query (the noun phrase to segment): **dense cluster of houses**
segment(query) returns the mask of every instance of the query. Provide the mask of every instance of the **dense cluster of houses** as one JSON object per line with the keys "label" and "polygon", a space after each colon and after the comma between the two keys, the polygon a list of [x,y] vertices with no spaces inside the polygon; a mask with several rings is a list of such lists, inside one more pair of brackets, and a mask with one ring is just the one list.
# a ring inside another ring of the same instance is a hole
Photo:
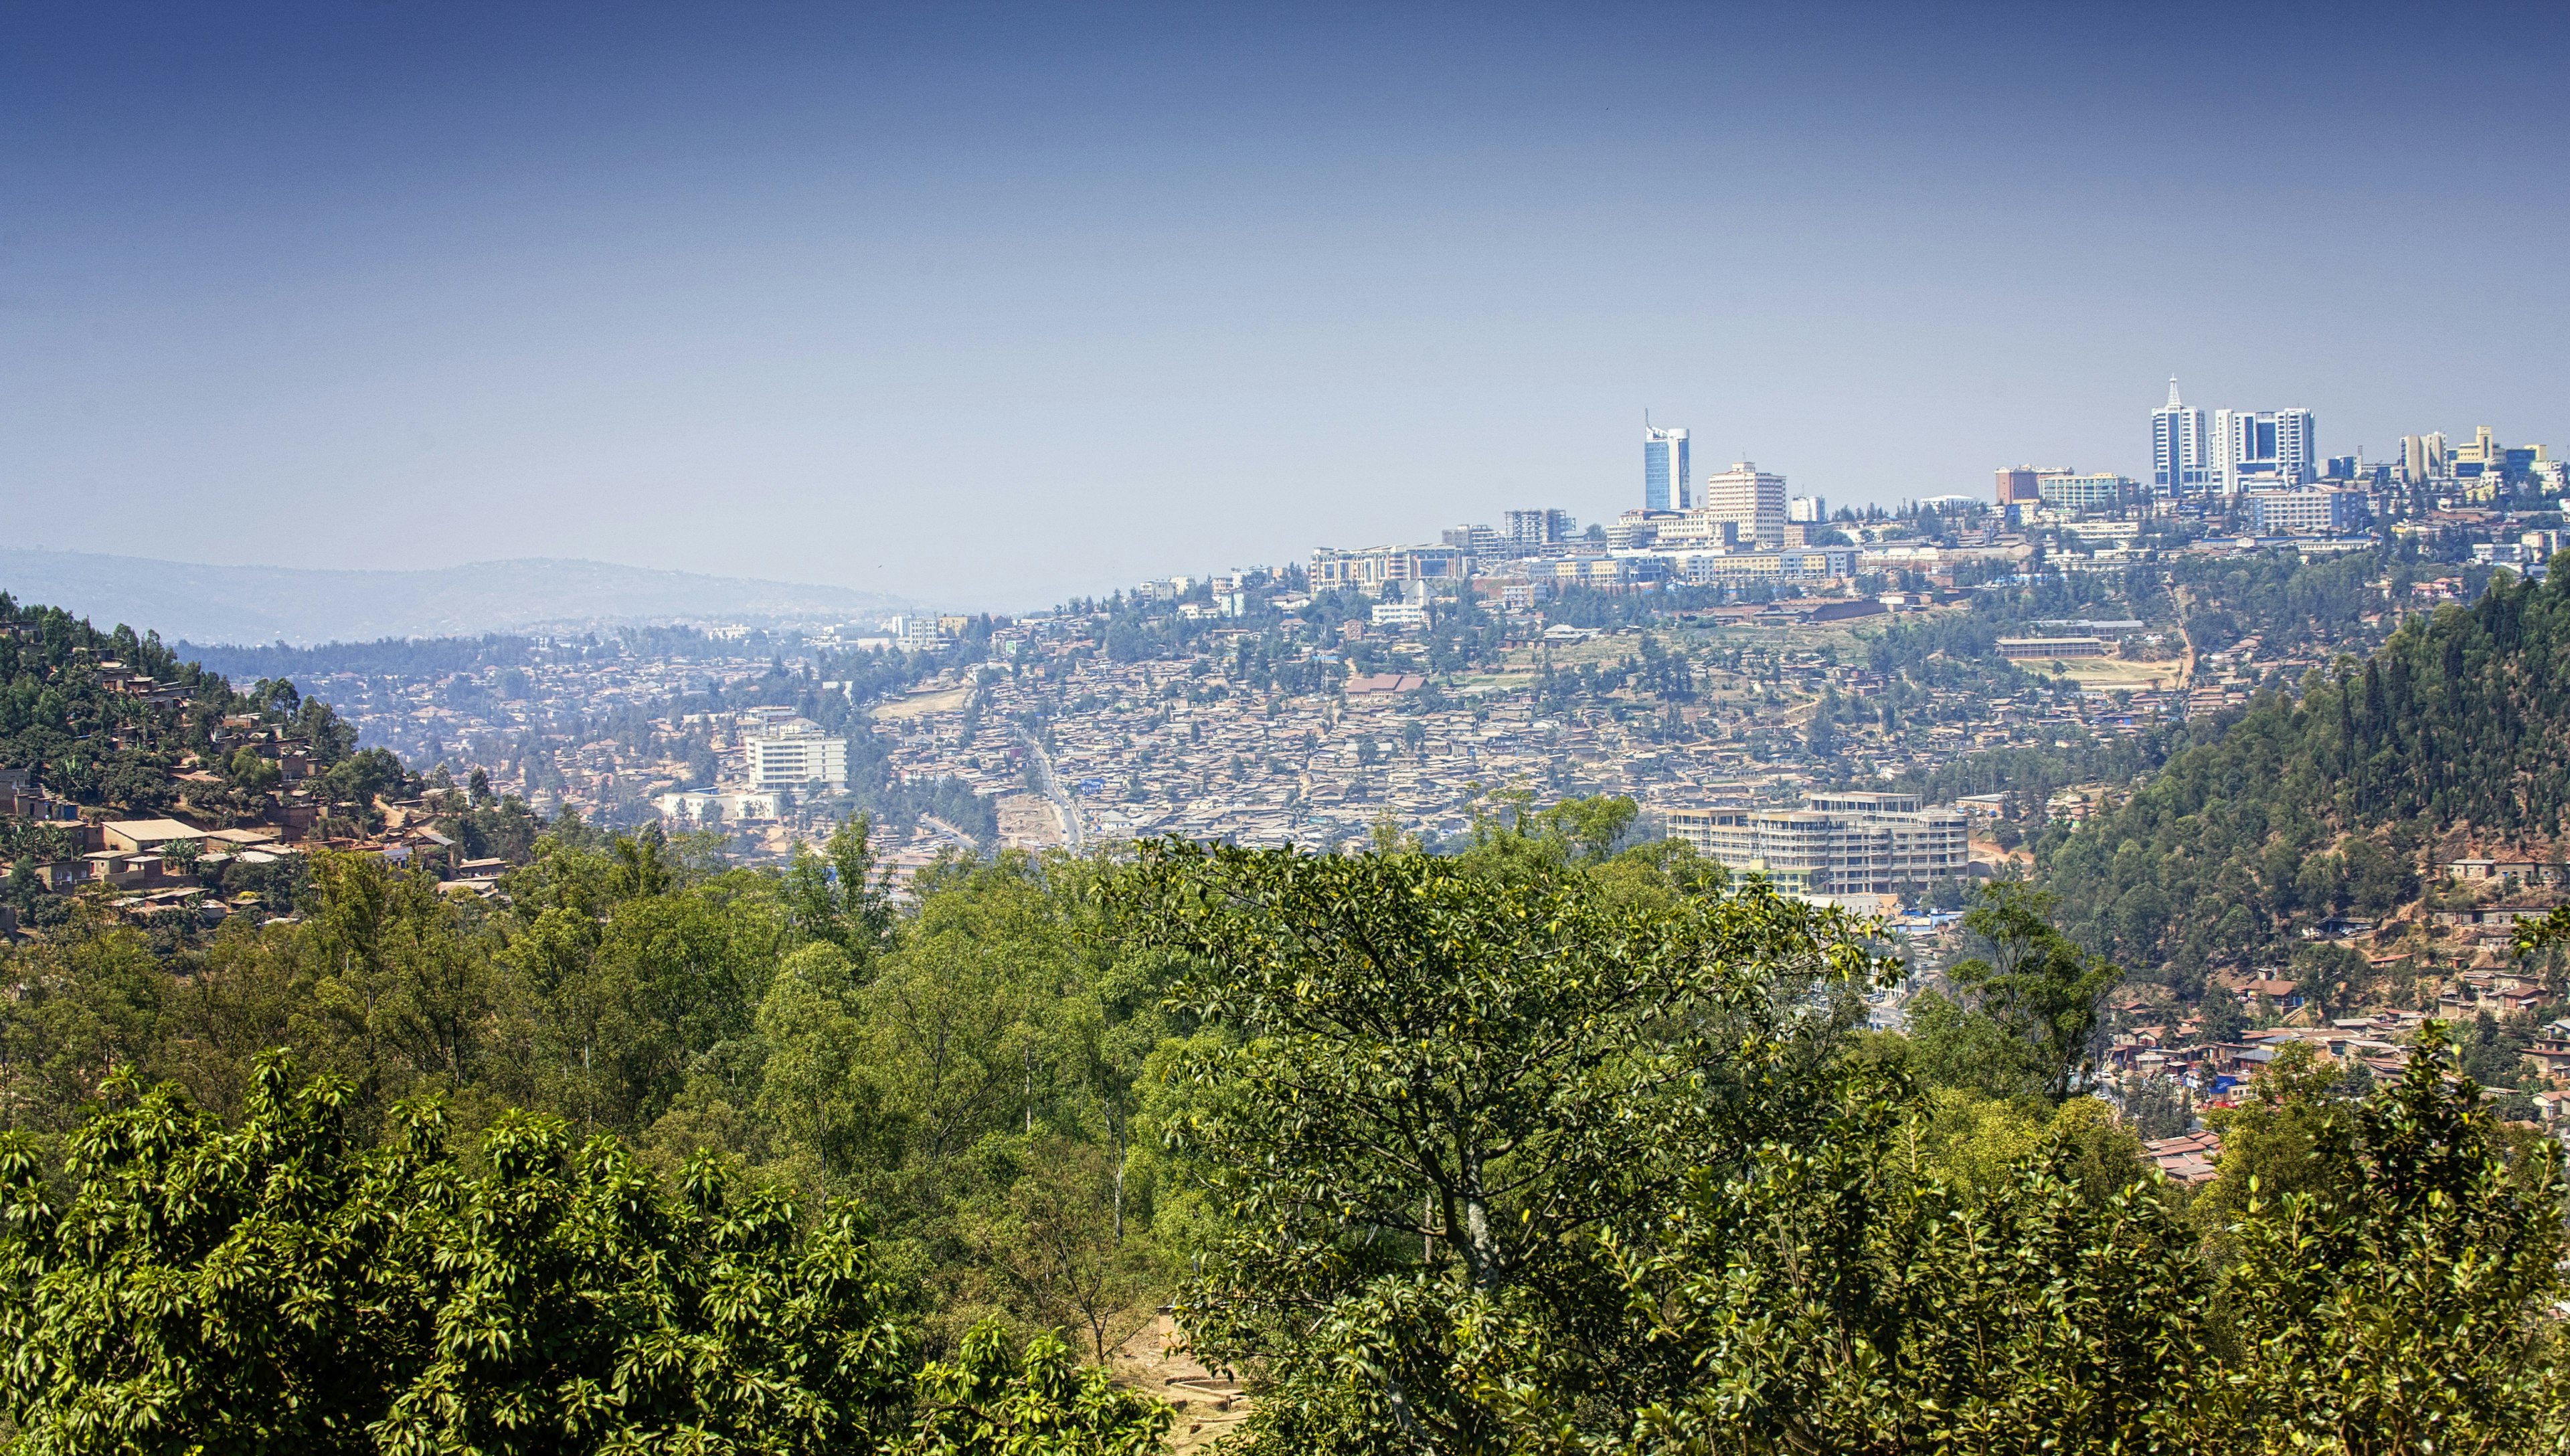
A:
{"label": "dense cluster of houses", "polygon": [[175,818],[125,819],[85,818],[59,822],[73,849],[70,855],[28,866],[48,894],[71,895],[93,886],[104,890],[115,911],[138,919],[173,910],[194,913],[204,924],[215,924],[234,912],[282,909],[249,885],[261,870],[281,865],[318,847],[373,856],[395,866],[431,872],[446,892],[492,898],[505,860],[464,858],[453,840],[432,828],[425,804],[414,801],[390,806],[385,829],[371,836],[316,840],[274,824],[210,830]]}

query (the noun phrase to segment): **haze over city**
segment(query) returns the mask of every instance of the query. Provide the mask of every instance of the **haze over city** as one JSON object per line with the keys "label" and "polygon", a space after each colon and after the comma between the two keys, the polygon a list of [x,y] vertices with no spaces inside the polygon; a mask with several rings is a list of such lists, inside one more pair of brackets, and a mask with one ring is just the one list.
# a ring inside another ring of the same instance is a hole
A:
{"label": "haze over city", "polygon": [[134,6],[23,15],[0,71],[0,429],[11,544],[228,563],[408,567],[544,555],[848,586],[954,606],[1023,610],[1158,572],[1290,560],[1542,505],[1600,521],[1632,506],[1640,414],[1692,429],[1703,468],[1748,458],[1840,506],[1986,490],[1991,468],[2023,461],[2148,477],[2141,417],[2180,374],[2192,399],[2313,409],[2324,453],[2387,458],[2405,433],[2560,439],[2565,140],[2549,86],[2563,28],[2553,7],[2293,13],[2157,7],[2098,17],[2046,8],[1525,9],[732,10]]}

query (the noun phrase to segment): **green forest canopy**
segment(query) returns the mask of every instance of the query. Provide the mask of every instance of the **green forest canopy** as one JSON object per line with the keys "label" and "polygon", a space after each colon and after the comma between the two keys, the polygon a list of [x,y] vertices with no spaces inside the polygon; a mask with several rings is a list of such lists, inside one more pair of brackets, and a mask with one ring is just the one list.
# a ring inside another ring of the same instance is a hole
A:
{"label": "green forest canopy", "polygon": [[[2432,1036],[2408,1076],[2358,1102],[2309,1078],[2260,1086],[2299,1133],[2261,1165],[2274,1193],[2217,1204],[2159,1182],[2084,1085],[2076,1017],[2094,1014],[2099,971],[2022,902],[1982,923],[2011,944],[1915,1042],[1859,1032],[1862,991],[1888,968],[1859,926],[1656,845],[1619,852],[1563,815],[1529,814],[1449,858],[1396,849],[1343,857],[1158,844],[1137,860],[949,860],[894,913],[855,827],[777,872],[727,869],[656,837],[548,836],[495,910],[454,904],[378,861],[323,855],[310,915],[157,959],[130,928],[84,919],[12,962],[26,994],[0,1007],[8,1122],[0,1314],[20,1354],[0,1380],[29,1449],[76,1451],[303,1443],[340,1450],[1148,1450],[1166,1414],[1079,1371],[1170,1300],[1202,1353],[1251,1380],[1247,1451],[1741,1450],[2521,1449],[2562,1432],[2553,1321],[2561,1185],[2551,1144],[2510,1134]],[[2023,1076],[1977,1084],[1996,1047]]]}

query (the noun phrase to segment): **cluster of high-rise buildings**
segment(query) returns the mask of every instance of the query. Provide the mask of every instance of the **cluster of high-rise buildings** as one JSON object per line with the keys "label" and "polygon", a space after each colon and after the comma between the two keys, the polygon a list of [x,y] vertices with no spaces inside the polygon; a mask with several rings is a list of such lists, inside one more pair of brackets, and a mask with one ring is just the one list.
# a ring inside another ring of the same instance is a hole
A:
{"label": "cluster of high-rise buildings", "polygon": [[1688,430],[1652,426],[1646,418],[1643,439],[1643,506],[1583,532],[1572,515],[1555,508],[1504,511],[1499,525],[1466,524],[1447,529],[1438,544],[1313,551],[1309,579],[1315,590],[1346,587],[1412,604],[1472,589],[1509,606],[1529,606],[1573,585],[1618,591],[1669,585],[1821,584],[1853,575],[1856,553],[1843,545],[1823,545],[1811,539],[1826,530],[1827,503],[1816,497],[1788,498],[1785,478],[1744,461],[1699,479],[1693,475]]}
{"label": "cluster of high-rise buildings", "polygon": [[1643,505],[1622,515],[1617,526],[1608,528],[1610,541],[1620,532],[1628,546],[1666,539],[1694,544],[1713,540],[1770,548],[1786,545],[1788,524],[1808,524],[1827,519],[1816,498],[1787,499],[1784,476],[1758,471],[1752,462],[1735,462],[1728,470],[1707,476],[1700,485],[1692,479],[1688,430],[1650,426],[1646,414],[1643,444]]}
{"label": "cluster of high-rise buildings", "polygon": [[2482,426],[2468,442],[2451,442],[2441,433],[2404,436],[2400,443],[2400,459],[2389,467],[2400,484],[2431,488],[2450,485],[2467,498],[2494,495],[2499,489],[2531,485],[2553,494],[2566,488],[2564,463],[2551,458],[2545,445],[2506,446],[2498,441],[2489,427]]}
{"label": "cluster of high-rise buildings", "polygon": [[2152,415],[2153,491],[2164,497],[2192,495],[2239,495],[2254,489],[2297,488],[2316,484],[2323,477],[2312,410],[2298,407],[2272,411],[2218,409],[2210,412],[2183,404],[2176,379],[2171,379],[2167,403]]}
{"label": "cluster of high-rise buildings", "polygon": [[[2141,482],[2113,472],[2015,465],[1996,471],[1997,518],[1978,541],[1951,548],[2021,555],[2037,534],[2074,555],[2117,562],[2149,554],[2179,517],[2196,521],[2181,534],[2353,539],[2372,522],[2413,509],[2400,488],[2426,489],[2436,509],[2490,504],[2499,493],[2529,486],[2560,496],[2563,470],[2541,445],[2504,446],[2485,428],[2465,442],[2434,434],[2405,437],[2396,462],[2368,465],[2359,453],[2325,457],[2312,409],[2204,409],[2186,405],[2172,379],[2166,404],[2150,413],[2152,471]],[[1919,568],[1890,532],[1842,514],[1835,526],[1824,498],[1790,495],[1785,477],[1743,460],[1698,476],[1689,429],[1660,425],[1643,418],[1640,506],[1584,530],[1567,512],[1546,507],[1506,511],[1498,525],[1470,524],[1447,529],[1438,544],[1314,551],[1310,579],[1314,589],[1349,587],[1399,603],[1388,612],[1415,616],[1435,597],[1476,590],[1516,606],[1532,605],[1569,586],[1631,591],[1669,585],[1826,585],[1867,571]],[[1922,505],[1970,500],[1936,496]]]}
{"label": "cluster of high-rise buildings", "polygon": [[2469,442],[2453,443],[2440,433],[2404,437],[2394,462],[2368,464],[2359,453],[2324,456],[2311,409],[2207,410],[2186,405],[2173,378],[2166,403],[2150,413],[2152,473],[2143,483],[2112,474],[2017,466],[1996,471],[1995,502],[2012,518],[2042,519],[2091,538],[2104,529],[2098,519],[2164,514],[2226,519],[2256,537],[2350,536],[2386,515],[2396,518],[2410,511],[2412,493],[2424,493],[2436,509],[2496,505],[2502,497],[2527,488],[2555,497],[2563,491],[2562,467],[2539,445],[2504,447],[2485,426]]}
{"label": "cluster of high-rise buildings", "polygon": [[2542,445],[2504,446],[2483,426],[2469,442],[2451,442],[2441,433],[2403,436],[2396,460],[2368,467],[2359,454],[2324,458],[2317,442],[2313,413],[2300,407],[2270,412],[2222,409],[2209,412],[2183,404],[2176,379],[2171,378],[2167,403],[2152,413],[2153,492],[2166,498],[2193,495],[2236,496],[2263,490],[2306,488],[2330,484],[2414,487],[2532,485],[2557,491],[2563,487],[2563,470]]}

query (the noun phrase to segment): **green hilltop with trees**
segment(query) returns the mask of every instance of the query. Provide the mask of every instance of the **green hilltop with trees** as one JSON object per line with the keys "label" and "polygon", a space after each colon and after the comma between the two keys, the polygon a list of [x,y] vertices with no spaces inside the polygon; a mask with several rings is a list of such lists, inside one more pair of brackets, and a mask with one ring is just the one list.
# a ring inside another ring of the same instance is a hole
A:
{"label": "green hilltop with trees", "polygon": [[[2068,930],[2141,974],[2198,994],[2208,966],[2292,954],[2300,930],[2336,913],[2378,920],[2421,897],[2434,850],[2464,835],[2488,844],[2551,845],[2561,833],[2570,787],[2561,765],[2570,736],[2570,584],[2558,578],[2527,584],[2502,573],[2476,602],[2410,616],[2378,651],[2311,673],[2295,693],[2265,691],[2216,737],[2179,750],[2111,812],[2036,845],[2042,882],[2057,891]],[[2367,994],[2360,970],[2342,996]]]}

